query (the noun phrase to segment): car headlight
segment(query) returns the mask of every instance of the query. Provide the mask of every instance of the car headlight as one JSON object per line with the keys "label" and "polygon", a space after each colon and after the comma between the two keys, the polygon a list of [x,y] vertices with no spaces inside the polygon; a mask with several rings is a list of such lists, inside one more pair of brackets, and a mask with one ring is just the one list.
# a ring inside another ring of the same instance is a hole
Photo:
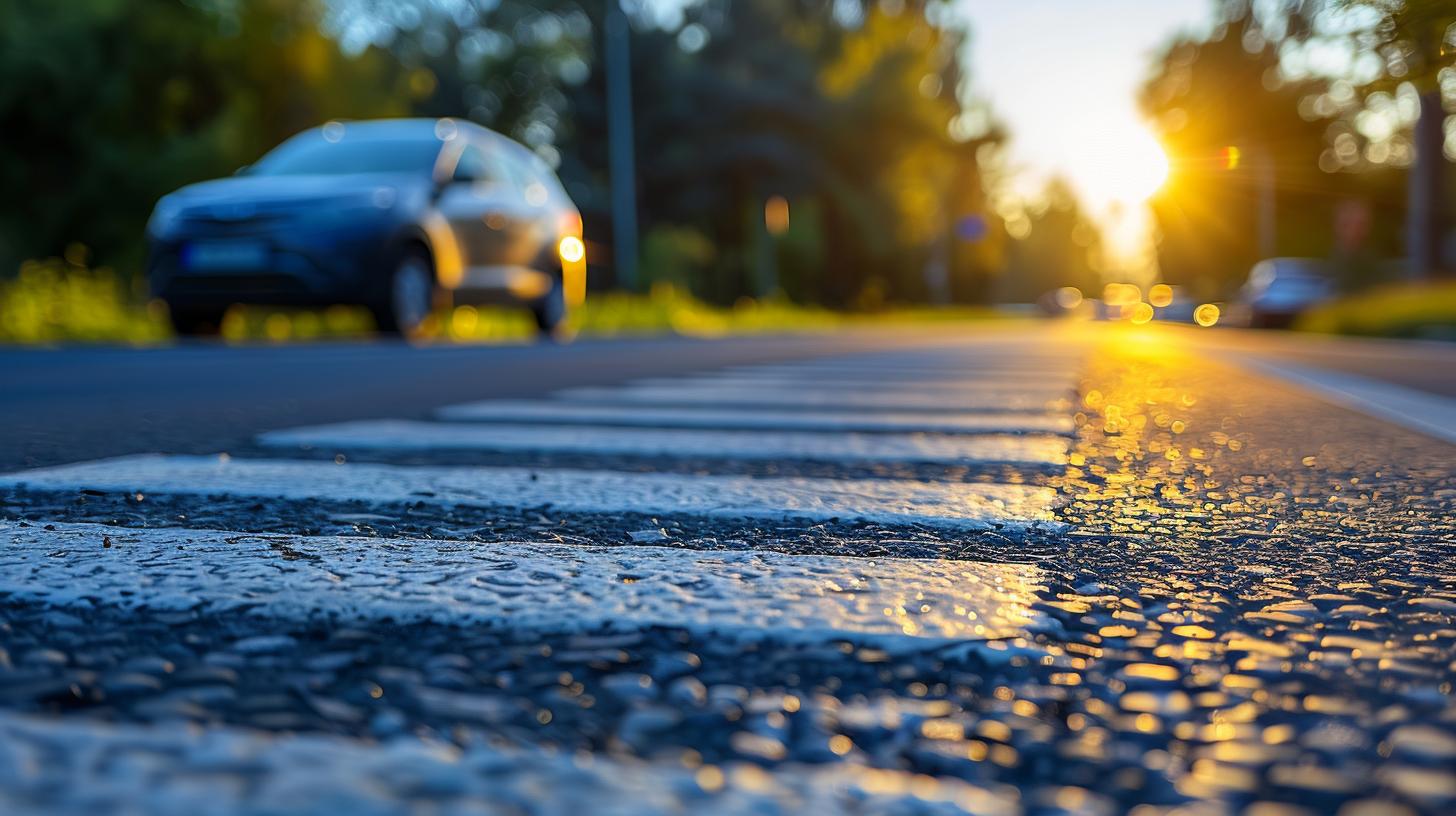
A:
{"label": "car headlight", "polygon": [[157,202],[147,225],[147,231],[150,236],[161,237],[166,233],[183,209],[180,203],[170,197],[164,197]]}

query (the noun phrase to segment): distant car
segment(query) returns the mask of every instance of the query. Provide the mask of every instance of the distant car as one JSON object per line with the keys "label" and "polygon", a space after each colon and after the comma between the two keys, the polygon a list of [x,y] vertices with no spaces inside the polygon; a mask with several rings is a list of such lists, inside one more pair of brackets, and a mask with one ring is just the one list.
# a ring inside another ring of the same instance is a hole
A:
{"label": "distant car", "polygon": [[580,213],[548,166],[524,146],[473,123],[448,119],[403,119],[327,124],[291,138],[233,177],[190,185],[160,199],[148,223],[150,282],[155,295],[167,302],[175,330],[186,335],[217,332],[226,307],[234,303],[298,305],[361,304],[371,309],[382,331],[415,334],[436,305],[508,302],[528,306],[541,333],[554,333],[584,293],[586,266]]}
{"label": "distant car", "polygon": [[1241,289],[1239,300],[1247,315],[1248,325],[1258,328],[1287,328],[1301,312],[1335,295],[1334,281],[1325,263],[1316,259],[1294,258],[1276,258],[1261,261],[1254,266],[1247,282]]}

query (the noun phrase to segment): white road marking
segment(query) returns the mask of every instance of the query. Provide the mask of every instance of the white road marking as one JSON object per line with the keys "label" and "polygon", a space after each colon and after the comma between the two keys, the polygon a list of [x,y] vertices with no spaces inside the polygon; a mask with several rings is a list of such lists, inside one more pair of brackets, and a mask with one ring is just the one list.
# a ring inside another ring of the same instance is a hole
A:
{"label": "white road marking", "polygon": [[[383,741],[317,733],[276,733],[225,725],[202,728],[103,722],[93,718],[62,719],[0,711],[0,747],[7,761],[6,783],[0,786],[0,812],[79,816],[102,813],[146,813],[155,816],[194,816],[198,814],[365,814],[522,812],[545,816],[652,816],[689,813],[716,816],[780,813],[980,814],[984,816],[1011,816],[1024,810],[1013,789],[980,787],[962,780],[843,762],[765,768],[750,762],[725,763],[722,789],[709,793],[695,779],[696,770],[676,761],[631,761],[523,746],[502,747],[487,739],[472,739],[464,748],[406,733]],[[498,697],[437,690],[422,703],[448,711],[456,720],[489,726],[518,710]]]}
{"label": "white road marking", "polygon": [[614,388],[570,388],[555,393],[556,398],[598,404],[623,403],[651,403],[661,405],[761,406],[791,408],[842,408],[937,412],[992,411],[1045,411],[1069,408],[1071,388],[1050,387],[973,391],[957,394],[921,392],[917,389],[889,389],[878,392],[868,387],[855,390],[807,388],[788,385],[744,386],[692,383],[668,386],[629,386]]}
{"label": "white road marking", "polygon": [[444,407],[436,413],[447,420],[529,423],[568,423],[666,428],[712,428],[723,429],[951,433],[1030,432],[1071,434],[1074,429],[1072,417],[1058,414],[1012,413],[939,414],[886,411],[818,411],[755,409],[718,409],[707,407],[686,407],[676,408],[630,405],[606,406],[537,400],[495,400]]}
{"label": "white road marking", "polygon": [[90,524],[25,525],[0,521],[0,595],[63,607],[100,605],[119,610],[224,612],[242,606],[257,606],[276,619],[301,620],[395,621],[507,627],[517,633],[634,630],[655,626],[681,626],[703,634],[818,643],[849,637],[900,650],[924,648],[924,640],[980,639],[1015,635],[1033,620],[1039,566],[935,559],[860,558],[638,546],[592,546],[261,534],[167,528],[124,528]]}
{"label": "white road marking", "polygon": [[763,366],[723,369],[720,376],[747,378],[786,378],[802,383],[821,379],[872,384],[885,381],[913,383],[926,382],[950,382],[966,384],[973,383],[980,379],[1021,381],[1034,380],[1068,380],[1075,376],[1078,369],[1073,366],[1042,366],[1031,363],[982,368],[966,367],[947,368],[905,367],[868,368],[856,366]]}
{"label": "white road marking", "polygon": [[268,432],[258,436],[262,445],[315,448],[425,451],[450,450],[536,451],[679,458],[688,457],[766,460],[801,460],[846,462],[927,462],[957,464],[991,462],[1055,465],[1065,464],[1070,441],[1060,436],[937,436],[902,434],[864,434],[601,427],[434,423],[398,420],[370,420]]}
{"label": "white road marking", "polygon": [[728,373],[713,375],[692,375],[672,378],[660,377],[639,379],[627,383],[626,387],[674,388],[683,387],[706,387],[763,389],[768,388],[811,389],[815,391],[859,391],[873,393],[892,391],[915,397],[930,396],[972,396],[989,392],[999,393],[1032,390],[1053,391],[1060,394],[1074,390],[1078,379],[1073,376],[1035,374],[1031,376],[1012,375],[1002,372],[993,377],[934,379],[911,383],[886,383],[882,378],[852,379],[818,377],[811,379],[796,375],[778,374],[763,374],[759,375]]}
{"label": "white road marking", "polygon": [[148,493],[199,494],[381,502],[426,502],[430,504],[523,508],[549,507],[553,512],[618,513],[823,521],[839,518],[894,524],[919,524],[947,528],[1026,527],[1049,520],[1056,493],[1052,488],[1008,484],[926,483],[911,481],[733,477],[573,470],[477,467],[404,467],[373,464],[278,460],[221,459],[216,457],[143,455],[33,470],[0,477],[0,484],[49,489],[93,489]]}
{"label": "white road marking", "polygon": [[1244,355],[1235,355],[1241,363],[1271,376],[1297,384],[1328,401],[1452,443],[1456,443],[1456,400],[1359,376]]}

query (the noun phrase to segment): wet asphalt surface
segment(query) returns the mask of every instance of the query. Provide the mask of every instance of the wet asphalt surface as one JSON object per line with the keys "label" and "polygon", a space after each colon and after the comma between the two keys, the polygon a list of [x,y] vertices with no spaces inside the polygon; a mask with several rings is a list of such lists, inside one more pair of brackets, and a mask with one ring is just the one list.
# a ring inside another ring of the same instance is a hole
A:
{"label": "wet asphalt surface", "polygon": [[[9,490],[0,493],[0,517],[34,524],[86,521],[129,527],[184,527],[302,534],[631,545],[647,530],[657,546],[1034,563],[1042,576],[1029,605],[1042,615],[1016,639],[889,653],[845,640],[809,647],[798,641],[730,642],[671,627],[524,636],[507,628],[272,619],[264,607],[223,614],[46,607],[0,591],[0,706],[19,713],[109,722],[228,724],[271,733],[330,734],[383,742],[403,734],[466,748],[478,744],[666,761],[692,770],[746,763],[773,770],[841,763],[969,782],[1029,813],[1448,813],[1456,811],[1456,448],[1201,357],[1195,342],[1154,342],[1108,332],[1097,336],[1078,387],[1077,430],[1069,469],[1017,476],[1056,487],[1062,497],[1055,534],[959,533],[848,522],[790,526],[734,521],[393,505]],[[1007,480],[999,468],[592,459],[595,467],[628,470],[893,478],[966,482]],[[581,464],[568,458],[476,457],[469,461],[548,467]],[[402,464],[450,461],[426,455],[385,460]],[[262,455],[238,440],[235,456]]]}

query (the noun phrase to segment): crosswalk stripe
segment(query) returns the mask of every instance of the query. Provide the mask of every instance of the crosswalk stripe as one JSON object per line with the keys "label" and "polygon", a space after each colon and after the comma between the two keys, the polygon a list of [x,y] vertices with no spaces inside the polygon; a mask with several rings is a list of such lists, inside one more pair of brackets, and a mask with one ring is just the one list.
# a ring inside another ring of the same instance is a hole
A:
{"label": "crosswalk stripe", "polygon": [[[163,528],[123,528],[92,524],[55,524],[51,529],[0,521],[0,591],[9,597],[62,606],[100,604],[122,610],[222,612],[243,605],[261,605],[273,618],[422,621],[454,625],[504,625],[519,633],[569,633],[601,629],[677,626],[708,634],[819,643],[847,637],[891,648],[923,648],[923,641],[1011,636],[1032,619],[1041,570],[1035,565],[933,559],[855,558],[748,551],[714,551],[668,547],[459,542],[326,536],[306,536]],[[280,549],[294,554],[288,570],[277,570]],[[43,557],[62,550],[66,557]]]}
{"label": "crosswalk stripe", "polygon": [[[0,789],[0,810],[13,813],[38,813],[37,802],[48,803],[44,812],[74,814],[141,812],[169,816],[211,813],[315,814],[437,812],[441,813],[642,814],[694,813],[703,816],[758,813],[953,813],[1012,816],[1025,810],[1014,788],[1002,785],[983,787],[960,779],[849,762],[803,763],[764,767],[747,761],[723,765],[721,787],[705,788],[696,769],[676,760],[640,761],[500,744],[490,739],[472,739],[463,747],[409,735],[374,741],[320,733],[275,733],[220,724],[202,728],[103,722],[97,718],[58,719],[0,711],[0,744],[13,771]],[[490,700],[460,695],[461,704],[477,703],[483,715]]]}
{"label": "crosswalk stripe", "polygon": [[691,383],[667,386],[629,386],[614,388],[585,387],[565,389],[554,394],[560,399],[597,404],[624,403],[652,403],[660,405],[721,405],[816,408],[820,407],[940,412],[983,411],[1044,411],[1067,407],[1070,389],[1041,387],[1001,391],[964,392],[959,394],[924,393],[914,389],[890,389],[880,392],[864,389],[848,391],[841,389],[797,388],[790,386],[726,386]]}
{"label": "crosswalk stripe", "polygon": [[1027,485],[795,478],[765,478],[494,467],[389,466],[373,464],[183,456],[143,455],[34,470],[0,477],[0,485],[47,489],[90,489],[169,494],[218,494],[345,501],[406,502],[424,501],[431,504],[529,508],[548,507],[561,512],[666,515],[818,521],[853,519],[894,525],[915,524],[946,528],[1026,527],[1050,519],[1055,490]]}
{"label": "crosswalk stripe", "polygon": [[983,462],[1065,465],[1069,441],[1061,436],[935,436],[903,434],[829,434],[810,432],[737,431],[680,429],[445,423],[392,420],[370,420],[268,432],[258,436],[261,444],[272,446],[411,451],[452,450],[533,451],[682,458],[773,459],[842,462],[907,462],[960,464]]}
{"label": "crosswalk stripe", "polygon": [[974,365],[942,366],[907,365],[883,366],[869,366],[841,363],[826,363],[814,365],[792,364],[769,364],[721,369],[719,373],[729,376],[773,376],[838,378],[867,380],[889,378],[912,380],[967,381],[982,377],[997,377],[1022,379],[1043,377],[1050,378],[1069,378],[1079,370],[1079,366],[1060,363],[1047,365],[1033,360],[1009,359],[1003,361],[987,362]]}
{"label": "crosswalk stripe", "polygon": [[441,419],[468,421],[572,423],[670,428],[715,428],[719,429],[955,433],[1015,432],[1072,433],[1074,426],[1070,415],[1036,413],[990,413],[938,414],[895,411],[825,410],[810,413],[794,410],[694,407],[661,407],[645,405],[597,405],[538,400],[494,400],[444,407],[437,412]]}
{"label": "crosswalk stripe", "polygon": [[1078,379],[1074,376],[1033,372],[998,372],[993,376],[938,378],[911,382],[887,381],[882,377],[871,375],[862,377],[832,376],[809,377],[804,375],[769,373],[755,374],[726,372],[718,374],[700,374],[677,377],[655,377],[638,379],[625,383],[626,387],[662,387],[777,388],[806,388],[841,391],[856,390],[878,393],[891,389],[918,395],[972,395],[990,392],[1001,393],[1028,390],[1044,390],[1066,393],[1075,389]]}

